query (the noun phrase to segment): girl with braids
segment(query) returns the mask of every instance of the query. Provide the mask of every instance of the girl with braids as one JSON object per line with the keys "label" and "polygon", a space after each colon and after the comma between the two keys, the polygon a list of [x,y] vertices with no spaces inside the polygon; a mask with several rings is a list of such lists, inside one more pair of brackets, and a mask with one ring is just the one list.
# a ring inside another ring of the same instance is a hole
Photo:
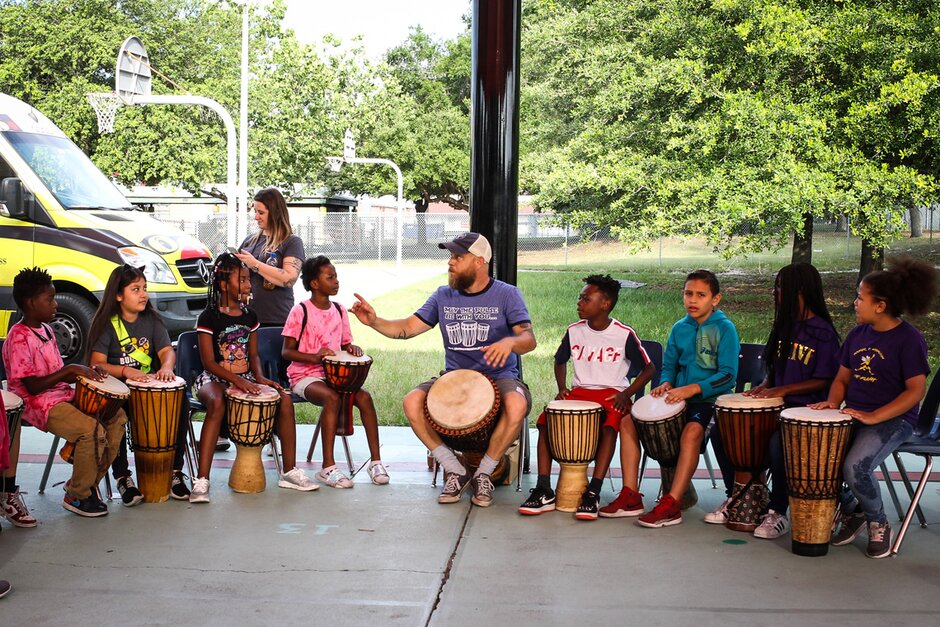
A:
{"label": "girl with braids", "polygon": [[819,409],[838,409],[845,402],[842,412],[854,418],[853,439],[843,464],[843,476],[849,490],[843,490],[840,529],[830,541],[836,546],[849,544],[858,536],[867,522],[868,540],[867,556],[873,558],[888,557],[891,552],[891,534],[874,471],[898,446],[911,437],[918,415],[919,404],[926,391],[926,377],[929,372],[926,343],[922,334],[901,316],[905,314],[920,315],[929,311],[937,291],[937,272],[931,264],[905,257],[888,260],[888,270],[870,273],[858,285],[855,309],[858,325],[848,333],[840,354],[840,368],[830,389],[827,400],[810,406]]}
{"label": "girl with braids", "polygon": [[[803,406],[824,400],[831,382],[838,370],[839,338],[825,303],[821,278],[815,267],[807,263],[794,263],[782,268],[777,274],[773,290],[775,310],[774,322],[763,355],[767,376],[763,383],[744,394],[757,397],[783,398],[788,407]],[[771,436],[770,451],[772,485],[769,508],[753,535],[759,538],[774,539],[788,533],[789,525],[786,515],[789,503],[781,441],[779,432]]]}
{"label": "girl with braids", "polygon": [[259,383],[280,391],[277,425],[282,447],[284,474],[279,478],[278,487],[309,491],[317,489],[319,485],[309,479],[302,470],[295,467],[295,427],[293,406],[289,394],[276,383],[264,377],[258,353],[256,332],[259,327],[257,316],[246,304],[251,292],[248,268],[232,253],[223,253],[217,259],[213,267],[207,307],[197,320],[198,343],[200,356],[205,369],[196,379],[194,384],[199,399],[207,408],[200,440],[200,455],[198,476],[195,480],[190,498],[190,503],[209,503],[209,477],[215,445],[226,409],[225,391],[231,384],[249,394],[256,394],[261,390]]}
{"label": "girl with braids", "polygon": [[254,197],[255,220],[260,230],[246,238],[236,256],[251,272],[251,290],[253,307],[262,326],[283,326],[294,303],[293,285],[297,281],[305,255],[304,246],[301,238],[293,233],[285,200],[278,188],[269,187],[258,191]]}
{"label": "girl with braids", "polygon": [[[91,323],[89,333],[89,365],[101,367],[114,377],[124,380],[148,380],[173,381],[176,357],[164,322],[149,298],[144,270],[124,263],[113,270],[106,285],[99,307]],[[188,403],[185,398],[180,412],[171,485],[171,496],[177,500],[188,500],[190,492],[186,485],[182,470],[190,416]],[[133,481],[128,463],[126,441],[122,439],[120,447],[111,467],[123,504],[129,507],[140,503],[144,497]]]}

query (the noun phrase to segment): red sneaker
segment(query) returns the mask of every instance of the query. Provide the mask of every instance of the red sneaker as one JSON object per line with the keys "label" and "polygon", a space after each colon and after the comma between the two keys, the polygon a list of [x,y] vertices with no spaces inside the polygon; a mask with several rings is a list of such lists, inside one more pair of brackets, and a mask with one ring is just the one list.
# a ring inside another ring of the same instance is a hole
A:
{"label": "red sneaker", "polygon": [[642,526],[652,528],[657,528],[681,524],[682,520],[680,504],[670,495],[666,494],[660,500],[656,506],[649,512],[639,517],[637,523]]}
{"label": "red sneaker", "polygon": [[599,516],[611,518],[639,516],[644,510],[642,500],[642,494],[625,486],[614,501],[599,510]]}

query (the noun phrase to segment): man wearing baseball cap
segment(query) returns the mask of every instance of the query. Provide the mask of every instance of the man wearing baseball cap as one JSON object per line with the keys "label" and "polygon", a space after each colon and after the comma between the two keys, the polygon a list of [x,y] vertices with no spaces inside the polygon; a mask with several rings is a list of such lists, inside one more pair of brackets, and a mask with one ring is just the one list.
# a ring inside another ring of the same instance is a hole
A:
{"label": "man wearing baseball cap", "polygon": [[370,304],[357,294],[358,301],[350,309],[362,323],[392,339],[408,339],[440,325],[445,352],[445,372],[466,369],[481,372],[494,381],[500,391],[502,403],[496,426],[479,467],[473,477],[429,425],[424,413],[425,399],[435,379],[425,381],[408,393],[403,401],[404,411],[414,432],[444,469],[445,480],[439,503],[457,503],[465,489],[472,484],[472,503],[485,508],[492,504],[493,485],[491,476],[498,463],[517,436],[531,407],[531,395],[520,377],[518,356],[532,351],[537,345],[527,308],[518,288],[490,277],[487,269],[493,252],[486,238],[479,233],[466,232],[438,246],[452,253],[448,264],[448,285],[439,287],[416,312],[407,318],[390,320],[378,317]]}

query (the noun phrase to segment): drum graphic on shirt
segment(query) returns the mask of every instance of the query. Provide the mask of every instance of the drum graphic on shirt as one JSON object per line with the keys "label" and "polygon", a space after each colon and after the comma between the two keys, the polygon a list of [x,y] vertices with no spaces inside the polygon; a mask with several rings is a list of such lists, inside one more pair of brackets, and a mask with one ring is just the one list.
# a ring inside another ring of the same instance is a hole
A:
{"label": "drum graphic on shirt", "polygon": [[456,346],[462,346],[466,348],[471,348],[487,340],[491,325],[474,321],[461,321],[447,324],[445,327],[449,344]]}

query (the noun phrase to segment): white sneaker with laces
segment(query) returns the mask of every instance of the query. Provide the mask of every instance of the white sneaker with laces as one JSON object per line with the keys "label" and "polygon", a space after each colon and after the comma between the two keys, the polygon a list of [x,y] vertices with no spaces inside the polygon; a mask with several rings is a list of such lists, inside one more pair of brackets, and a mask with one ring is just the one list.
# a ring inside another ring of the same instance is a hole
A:
{"label": "white sneaker with laces", "polygon": [[281,475],[278,481],[278,487],[283,488],[292,489],[300,491],[314,491],[319,489],[320,485],[309,478],[301,469],[294,467],[293,469]]}
{"label": "white sneaker with laces", "polygon": [[714,511],[709,513],[704,516],[704,523],[722,525],[727,522],[728,518],[727,510],[731,500],[730,497],[722,502],[722,504]]}
{"label": "white sneaker with laces", "polygon": [[372,483],[378,485],[384,485],[388,484],[390,479],[387,471],[381,461],[373,461],[369,469],[369,473]]}
{"label": "white sneaker with laces", "polygon": [[790,526],[785,514],[778,513],[771,509],[764,516],[762,522],[755,530],[753,535],[758,538],[769,539],[775,539],[784,535],[789,532]]}
{"label": "white sneaker with laces", "polygon": [[200,477],[195,479],[189,499],[189,503],[210,503],[209,492],[209,479],[204,477]]}
{"label": "white sneaker with laces", "polygon": [[352,488],[354,484],[335,464],[329,468],[323,469],[316,474],[316,479],[330,487],[343,489],[348,488]]}

